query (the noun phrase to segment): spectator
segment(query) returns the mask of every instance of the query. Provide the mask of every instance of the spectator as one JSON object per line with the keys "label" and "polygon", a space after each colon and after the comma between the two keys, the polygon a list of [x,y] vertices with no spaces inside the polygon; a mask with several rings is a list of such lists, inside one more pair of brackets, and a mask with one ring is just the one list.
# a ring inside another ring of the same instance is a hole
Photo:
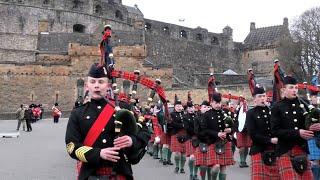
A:
{"label": "spectator", "polygon": [[26,108],[25,112],[25,116],[27,129],[26,133],[27,132],[31,132],[32,130],[31,122],[33,118],[32,110],[33,106],[32,104],[28,107],[30,108]]}
{"label": "spectator", "polygon": [[16,112],[16,116],[18,120],[18,122],[17,129],[15,130],[19,131],[21,124],[22,122],[23,127],[23,131],[25,131],[25,125],[26,127],[25,122],[24,116],[25,110],[22,104],[21,104],[17,111]]}

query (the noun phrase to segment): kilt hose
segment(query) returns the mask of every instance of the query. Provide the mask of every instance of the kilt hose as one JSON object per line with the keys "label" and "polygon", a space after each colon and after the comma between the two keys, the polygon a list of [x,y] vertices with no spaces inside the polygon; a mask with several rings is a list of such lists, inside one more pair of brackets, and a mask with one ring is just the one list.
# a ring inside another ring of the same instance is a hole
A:
{"label": "kilt hose", "polygon": [[276,164],[272,166],[268,166],[264,164],[261,157],[261,153],[258,153],[251,156],[251,163],[252,161],[251,168],[251,180],[279,180],[280,178],[279,172],[277,167]]}
{"label": "kilt hose", "polygon": [[170,146],[171,142],[171,136],[168,134],[162,132],[161,134],[160,141],[161,146],[162,145],[166,144]]}
{"label": "kilt hose", "polygon": [[[306,171],[302,174],[301,175],[296,172],[293,168],[291,162],[290,157],[287,153],[280,156],[277,161],[277,166],[279,170],[280,178],[282,180],[312,180],[313,178],[313,176],[310,165],[311,166],[310,162],[308,163],[308,167]],[[301,155],[306,153],[299,147],[295,146],[291,151],[292,155]]]}
{"label": "kilt hose", "polygon": [[190,139],[185,142],[186,150],[186,156],[188,157],[193,154],[195,153],[196,149],[196,148],[192,146],[191,139]]}
{"label": "kilt hose", "polygon": [[315,138],[313,138],[309,140],[308,141],[309,154],[308,156],[309,160],[320,160],[320,150],[317,146],[316,143]]}
{"label": "kilt hose", "polygon": [[205,166],[209,167],[213,166],[212,162],[213,162],[212,160],[215,155],[214,146],[213,144],[212,144],[208,146],[208,151],[204,153],[200,151],[200,147],[197,147],[195,151],[195,165],[198,166]]}
{"label": "kilt hose", "polygon": [[214,153],[213,158],[211,160],[213,165],[217,164],[225,166],[229,165],[233,165],[235,162],[233,158],[232,148],[231,146],[231,142],[227,142],[225,145],[225,152],[223,154],[219,154],[215,152],[215,148],[213,144]]}
{"label": "kilt hose", "polygon": [[153,132],[153,135],[152,133],[149,141],[151,142],[154,142],[156,136]]}
{"label": "kilt hose", "polygon": [[243,132],[236,132],[237,140],[237,146],[238,148],[245,147],[251,147],[252,143],[252,141],[249,135],[247,134],[249,133]]}
{"label": "kilt hose", "polygon": [[177,139],[177,135],[172,135],[171,138],[170,150],[173,152],[187,153],[186,152],[186,142],[182,143],[180,143]]}

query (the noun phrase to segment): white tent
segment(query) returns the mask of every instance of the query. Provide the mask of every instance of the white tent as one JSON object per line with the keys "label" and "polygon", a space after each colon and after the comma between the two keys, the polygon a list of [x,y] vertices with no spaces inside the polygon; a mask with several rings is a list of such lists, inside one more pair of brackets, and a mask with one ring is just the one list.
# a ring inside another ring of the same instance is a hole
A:
{"label": "white tent", "polygon": [[221,74],[228,75],[239,75],[237,73],[230,69],[227,70]]}

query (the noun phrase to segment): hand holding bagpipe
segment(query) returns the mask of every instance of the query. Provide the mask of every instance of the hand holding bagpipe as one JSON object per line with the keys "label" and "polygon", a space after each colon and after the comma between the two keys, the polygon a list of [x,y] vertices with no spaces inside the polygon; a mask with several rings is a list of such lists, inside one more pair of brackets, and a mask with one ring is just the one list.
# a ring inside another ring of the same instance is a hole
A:
{"label": "hand holding bagpipe", "polygon": [[157,87],[161,85],[161,80],[160,79],[156,79],[155,82],[155,84],[151,91],[149,96],[148,99],[148,104],[149,104],[153,101],[156,91],[157,88],[159,88]]}

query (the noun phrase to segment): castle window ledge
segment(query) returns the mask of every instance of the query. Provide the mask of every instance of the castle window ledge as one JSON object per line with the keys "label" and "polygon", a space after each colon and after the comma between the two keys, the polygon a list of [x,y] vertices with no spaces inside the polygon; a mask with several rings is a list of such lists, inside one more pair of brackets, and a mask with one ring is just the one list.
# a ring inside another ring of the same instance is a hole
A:
{"label": "castle window ledge", "polygon": [[40,34],[47,35],[51,34],[48,32],[40,32]]}

